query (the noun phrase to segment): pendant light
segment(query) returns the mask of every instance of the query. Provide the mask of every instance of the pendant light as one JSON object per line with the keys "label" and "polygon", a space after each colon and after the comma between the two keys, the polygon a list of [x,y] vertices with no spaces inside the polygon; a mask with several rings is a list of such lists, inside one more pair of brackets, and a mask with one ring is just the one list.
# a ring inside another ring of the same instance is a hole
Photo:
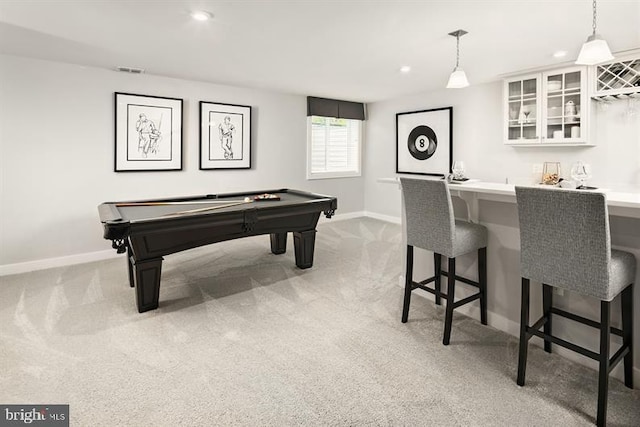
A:
{"label": "pendant light", "polygon": [[459,66],[459,41],[460,37],[468,33],[467,31],[460,29],[459,30],[449,33],[449,35],[456,37],[457,41],[456,61],[456,65],[448,80],[447,88],[463,88],[469,86],[469,82],[467,78],[466,74]]}
{"label": "pendant light", "polygon": [[612,54],[606,41],[600,37],[600,35],[596,34],[596,0],[593,0],[593,25],[592,23],[593,33],[587,39],[587,40],[583,45],[575,63],[581,65],[593,65],[614,59]]}

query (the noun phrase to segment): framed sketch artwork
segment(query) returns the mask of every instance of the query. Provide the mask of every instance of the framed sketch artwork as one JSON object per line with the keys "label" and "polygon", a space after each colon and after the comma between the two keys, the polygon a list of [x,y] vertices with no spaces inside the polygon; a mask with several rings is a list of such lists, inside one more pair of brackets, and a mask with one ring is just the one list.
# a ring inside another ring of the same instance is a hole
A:
{"label": "framed sketch artwork", "polygon": [[216,103],[200,101],[200,170],[215,169],[251,169],[251,106]]}
{"label": "framed sketch artwork", "polygon": [[453,155],[452,136],[452,106],[434,109],[402,113],[396,114],[396,173],[444,176],[450,173]]}
{"label": "framed sketch artwork", "polygon": [[115,164],[114,168],[115,172],[134,171],[175,171],[182,170],[182,113],[183,99],[170,98],[115,92]]}

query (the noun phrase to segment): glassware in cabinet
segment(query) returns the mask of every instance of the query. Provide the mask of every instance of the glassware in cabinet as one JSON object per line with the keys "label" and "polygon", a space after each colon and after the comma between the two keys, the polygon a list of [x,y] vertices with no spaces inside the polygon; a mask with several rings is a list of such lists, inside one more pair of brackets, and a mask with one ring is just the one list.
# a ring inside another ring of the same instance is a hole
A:
{"label": "glassware in cabinet", "polygon": [[540,81],[539,77],[532,77],[505,81],[506,103],[506,130],[507,140],[511,142],[534,142],[539,140],[539,107],[538,90],[540,86]]}
{"label": "glassware in cabinet", "polygon": [[543,142],[558,143],[586,143],[586,132],[583,132],[583,125],[582,114],[583,108],[586,104],[586,69],[581,66],[552,72],[543,73],[544,90],[543,107],[545,114],[543,138]]}

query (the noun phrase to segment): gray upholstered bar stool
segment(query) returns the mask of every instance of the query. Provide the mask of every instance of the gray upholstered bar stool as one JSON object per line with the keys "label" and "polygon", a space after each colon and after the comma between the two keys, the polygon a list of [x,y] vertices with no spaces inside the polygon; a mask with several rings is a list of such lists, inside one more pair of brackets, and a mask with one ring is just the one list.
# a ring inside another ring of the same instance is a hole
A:
{"label": "gray upholstered bar stool", "polygon": [[[633,283],[636,272],[636,259],[632,253],[611,249],[608,213],[605,195],[586,191],[523,187],[516,187],[516,192],[520,226],[522,293],[519,357],[517,383],[522,386],[525,381],[528,341],[534,335],[543,338],[545,351],[551,352],[551,343],[557,344],[591,358],[599,362],[599,373],[597,425],[602,426],[606,424],[606,417],[609,374],[615,365],[624,359],[624,378],[626,387],[633,388],[632,366],[633,360],[632,324],[633,302]],[[552,335],[552,315],[557,315],[600,329],[600,347],[599,354]],[[601,318],[599,323],[554,307],[552,303],[552,286],[600,299]],[[543,293],[543,315],[534,325],[529,326],[529,299],[530,281],[541,282]],[[622,313],[622,330],[610,326],[610,303],[621,293]],[[610,333],[623,337],[621,348],[610,358]]]}
{"label": "gray upholstered bar stool", "polygon": [[[402,322],[407,323],[412,290],[422,289],[435,295],[436,304],[440,305],[441,298],[446,298],[446,308],[443,344],[448,345],[450,341],[453,313],[454,309],[480,298],[482,324],[487,325],[487,315],[486,292],[487,274],[486,265],[487,229],[483,226],[455,219],[448,184],[443,180],[424,180],[401,178],[401,185],[403,194],[406,218],[407,249],[405,290]],[[434,252],[434,276],[419,282],[413,281],[413,246]],[[456,275],[456,257],[475,251],[478,251],[478,282]],[[456,280],[479,288],[479,292],[454,303]],[[447,293],[441,292],[441,276],[448,277]],[[441,267],[442,255],[448,257],[448,271],[443,271]],[[434,288],[426,287],[430,282],[434,282]]]}

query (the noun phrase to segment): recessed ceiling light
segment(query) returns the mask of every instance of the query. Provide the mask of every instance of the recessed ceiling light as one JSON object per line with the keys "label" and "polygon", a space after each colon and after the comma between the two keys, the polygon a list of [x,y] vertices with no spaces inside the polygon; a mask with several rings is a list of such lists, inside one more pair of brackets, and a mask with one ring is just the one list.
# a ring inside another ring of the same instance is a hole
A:
{"label": "recessed ceiling light", "polygon": [[191,17],[196,20],[201,21],[206,21],[212,18],[213,16],[210,12],[204,11],[195,11],[191,13]]}
{"label": "recessed ceiling light", "polygon": [[566,56],[567,55],[567,51],[564,51],[560,50],[562,51],[557,51],[553,53],[553,57],[556,58],[562,58]]}
{"label": "recessed ceiling light", "polygon": [[409,66],[403,66],[400,68],[400,72],[403,73],[409,73],[411,71],[411,67]]}

